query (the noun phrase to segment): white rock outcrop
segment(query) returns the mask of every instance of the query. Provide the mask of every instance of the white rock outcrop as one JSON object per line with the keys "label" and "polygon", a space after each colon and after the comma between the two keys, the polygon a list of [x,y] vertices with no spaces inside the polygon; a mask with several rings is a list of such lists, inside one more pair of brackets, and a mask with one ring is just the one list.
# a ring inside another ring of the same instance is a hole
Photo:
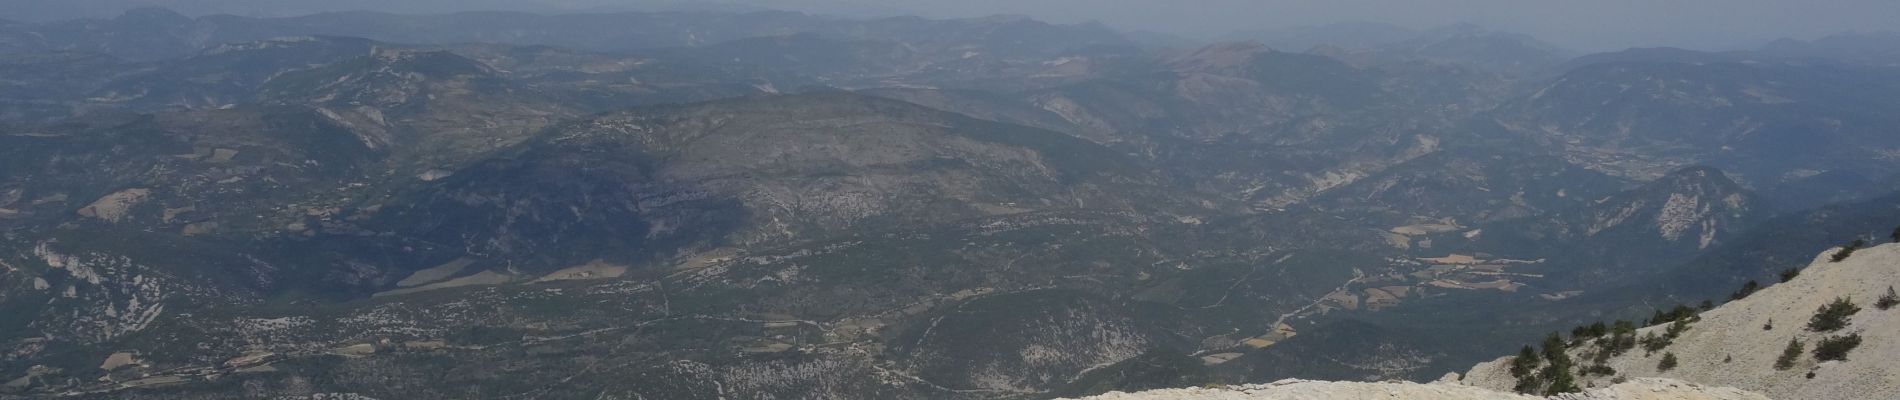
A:
{"label": "white rock outcrop", "polygon": [[126,218],[133,207],[143,203],[151,197],[151,189],[135,188],[124,190],[107,195],[77,211],[81,216],[103,220],[116,223]]}

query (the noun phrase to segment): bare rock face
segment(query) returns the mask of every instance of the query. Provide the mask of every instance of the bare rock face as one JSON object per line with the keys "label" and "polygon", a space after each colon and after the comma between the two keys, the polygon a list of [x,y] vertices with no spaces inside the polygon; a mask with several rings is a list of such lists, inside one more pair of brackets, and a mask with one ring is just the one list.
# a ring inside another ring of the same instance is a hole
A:
{"label": "bare rock face", "polygon": [[1767,400],[1766,396],[1737,389],[1708,387],[1666,379],[1639,379],[1600,389],[1592,389],[1585,392],[1559,395],[1548,398],[1524,395],[1472,386],[1440,383],[1424,384],[1405,382],[1392,383],[1342,382],[1287,380],[1261,385],[1249,385],[1214,388],[1167,389],[1134,393],[1112,393],[1085,398],[1093,400],[1292,400],[1402,399],[1419,400],[1643,400]]}
{"label": "bare rock face", "polygon": [[150,189],[136,188],[112,193],[77,211],[81,216],[100,219],[110,222],[118,222],[125,218],[131,208],[145,201],[151,193]]}
{"label": "bare rock face", "polygon": [[1613,244],[1613,248],[1631,248],[1646,244],[1659,250],[1677,253],[1691,253],[1705,249],[1731,238],[1760,217],[1760,201],[1721,171],[1703,166],[1682,169],[1634,189],[1593,200],[1589,206],[1558,211],[1545,221],[1535,223],[1528,235],[1546,240],[1627,240]]}
{"label": "bare rock face", "polygon": [[[1658,377],[1737,387],[1785,399],[1892,399],[1900,389],[1900,308],[1880,310],[1873,304],[1893,286],[1900,283],[1900,245],[1889,244],[1860,250],[1841,262],[1829,261],[1838,249],[1820,255],[1792,281],[1776,284],[1701,314],[1669,346],[1650,354],[1639,348],[1607,359],[1604,364],[1616,370],[1621,378]],[[1862,308],[1849,316],[1844,329],[1817,333],[1807,325],[1820,307],[1843,297]],[[1507,390],[1514,382],[1507,373],[1510,357],[1481,364],[1465,375],[1464,384]],[[1814,352],[1821,340],[1858,335],[1862,342],[1839,361],[1819,361]],[[1801,342],[1802,348],[1785,368],[1775,367],[1791,340]],[[1666,371],[1657,370],[1663,354],[1674,354],[1680,361],[1676,368]],[[1597,351],[1591,343],[1571,349],[1574,358]],[[1667,325],[1639,329],[1638,335],[1666,333]],[[1602,386],[1615,377],[1592,376],[1592,384]]]}

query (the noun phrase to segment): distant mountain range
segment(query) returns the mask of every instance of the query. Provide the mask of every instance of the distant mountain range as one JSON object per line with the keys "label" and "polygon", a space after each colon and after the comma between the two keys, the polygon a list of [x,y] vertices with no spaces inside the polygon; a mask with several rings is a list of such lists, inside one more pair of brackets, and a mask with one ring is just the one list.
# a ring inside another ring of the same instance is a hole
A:
{"label": "distant mountain range", "polygon": [[422,15],[347,12],[276,18],[202,16],[143,8],[114,18],[0,25],[0,286],[0,398],[66,395],[85,398],[1060,398],[1127,390],[1302,378],[1346,380],[1437,379],[1579,323],[1649,317],[1657,305],[1722,300],[1748,280],[1767,282],[1827,246],[1891,232],[1900,180],[1893,135],[1900,77],[1873,49],[1882,35],[1777,44],[1756,53],[1650,49],[1577,56],[1522,35],[1463,26],[1416,32],[1368,26],[1253,34],[1253,40],[1181,48],[1095,24],[1059,25],[1019,17],[851,19],[782,12],[634,12],[558,15],[498,12]]}
{"label": "distant mountain range", "polygon": [[486,0],[464,1],[411,1],[385,2],[350,0],[318,3],[290,0],[231,1],[213,0],[81,0],[66,2],[46,2],[27,0],[3,0],[0,5],[14,11],[7,19],[38,22],[86,18],[102,18],[111,17],[130,9],[160,7],[191,15],[225,14],[255,16],[288,16],[318,13],[366,10],[382,12],[427,14],[469,10],[530,11],[570,13],[585,13],[643,11],[681,11],[744,12],[763,11],[767,9],[741,1],[620,0],[610,1],[502,1]]}

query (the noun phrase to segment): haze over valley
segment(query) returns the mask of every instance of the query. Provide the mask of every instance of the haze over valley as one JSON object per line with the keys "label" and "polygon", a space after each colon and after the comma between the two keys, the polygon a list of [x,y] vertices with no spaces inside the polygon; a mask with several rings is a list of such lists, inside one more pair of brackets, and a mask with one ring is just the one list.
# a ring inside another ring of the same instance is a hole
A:
{"label": "haze over valley", "polygon": [[[1598,8],[1445,1],[1355,11],[1342,6],[1172,5],[1134,0],[1083,10],[1069,1],[936,5],[911,2],[342,2],[1,2],[0,70],[0,398],[462,399],[467,398],[757,399],[1354,398],[1381,391],[1422,398],[1704,399],[1888,399],[1900,384],[1888,331],[1900,216],[1900,20],[1887,2],[1744,2],[1693,24],[1695,8],[1606,2]],[[1598,26],[1627,19],[1622,34]],[[1769,18],[1797,7],[1803,18]]]}

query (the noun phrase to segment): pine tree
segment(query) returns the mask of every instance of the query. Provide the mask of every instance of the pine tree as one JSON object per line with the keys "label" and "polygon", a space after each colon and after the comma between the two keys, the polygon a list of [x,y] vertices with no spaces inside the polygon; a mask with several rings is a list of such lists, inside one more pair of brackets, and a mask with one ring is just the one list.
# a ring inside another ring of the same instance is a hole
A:
{"label": "pine tree", "polygon": [[1640,341],[1647,354],[1652,354],[1665,348],[1671,344],[1670,338],[1663,336],[1658,336],[1653,331],[1645,335]]}
{"label": "pine tree", "polygon": [[1780,273],[1780,281],[1784,283],[1788,282],[1799,276],[1800,272],[1799,268],[1789,268]]}
{"label": "pine tree", "polygon": [[1794,366],[1794,362],[1800,357],[1805,350],[1803,343],[1796,339],[1791,339],[1784,351],[1777,359],[1774,365],[1775,370],[1786,370],[1790,369]]}
{"label": "pine tree", "polygon": [[1814,351],[1814,355],[1818,361],[1842,361],[1847,359],[1846,354],[1861,344],[1862,339],[1858,333],[1843,336],[1823,338],[1817,345]]}
{"label": "pine tree", "polygon": [[1636,327],[1634,323],[1626,320],[1619,320],[1614,323],[1611,329],[1611,336],[1605,347],[1606,352],[1611,356],[1620,355],[1635,347],[1637,343],[1636,334]]}
{"label": "pine tree", "polygon": [[1566,347],[1566,343],[1558,332],[1552,332],[1547,335],[1542,344],[1543,355],[1546,360],[1554,362],[1561,358],[1567,358]]}
{"label": "pine tree", "polygon": [[1677,357],[1672,352],[1668,352],[1663,356],[1658,365],[1658,370],[1666,372],[1675,368],[1678,363]]}
{"label": "pine tree", "polygon": [[1687,319],[1680,319],[1682,320],[1677,320],[1669,325],[1665,332],[1665,337],[1670,340],[1678,338],[1681,334],[1689,329],[1689,323]]}
{"label": "pine tree", "polygon": [[1545,339],[1543,345],[1543,354],[1548,364],[1539,374],[1543,381],[1549,382],[1544,393],[1547,395],[1577,392],[1581,390],[1577,385],[1574,374],[1574,363],[1566,351],[1561,335],[1553,331]]}
{"label": "pine tree", "polygon": [[1891,236],[1894,242],[1900,243],[1900,227],[1897,227],[1893,232]]}
{"label": "pine tree", "polygon": [[1531,394],[1537,393],[1542,386],[1543,382],[1535,375],[1528,375],[1520,378],[1513,389],[1518,393]]}
{"label": "pine tree", "polygon": [[1521,379],[1535,372],[1535,369],[1541,365],[1542,359],[1536,351],[1530,346],[1527,345],[1522,347],[1517,357],[1513,361],[1510,369],[1512,376]]}
{"label": "pine tree", "polygon": [[1848,298],[1842,297],[1830,303],[1821,307],[1811,319],[1808,328],[1816,332],[1830,332],[1846,327],[1849,317],[1862,310]]}
{"label": "pine tree", "polygon": [[1607,343],[1599,346],[1601,347],[1595,352],[1591,354],[1591,361],[1593,364],[1600,365],[1607,363],[1611,357],[1617,354],[1617,352],[1613,345]]}
{"label": "pine tree", "polygon": [[1583,368],[1582,374],[1586,377],[1591,375],[1606,376],[1613,376],[1617,373],[1615,369],[1606,365],[1600,363]]}
{"label": "pine tree", "polygon": [[1564,393],[1573,393],[1580,392],[1581,388],[1577,384],[1576,379],[1568,365],[1564,365],[1560,368],[1556,364],[1548,368],[1555,370],[1553,375],[1550,379],[1550,384],[1544,394],[1548,396],[1552,396]]}
{"label": "pine tree", "polygon": [[1742,288],[1730,296],[1730,300],[1739,300],[1748,297],[1758,290],[1759,290],[1760,286],[1758,282],[1754,280],[1749,280],[1743,284]]}
{"label": "pine tree", "polygon": [[1679,304],[1671,310],[1673,317],[1672,321],[1677,320],[1689,319],[1696,318],[1699,313],[1699,311],[1695,308],[1685,304]]}
{"label": "pine tree", "polygon": [[1637,328],[1634,323],[1626,320],[1618,320],[1613,325],[1612,332],[1618,334],[1623,334],[1632,335],[1636,332]]}
{"label": "pine tree", "polygon": [[1609,329],[1607,325],[1600,321],[1588,325],[1581,325],[1573,328],[1572,335],[1573,340],[1580,342],[1586,339],[1602,337],[1608,333]]}
{"label": "pine tree", "polygon": [[1885,311],[1890,309],[1897,305],[1900,305],[1900,294],[1896,294],[1894,287],[1890,286],[1888,292],[1876,301],[1875,306],[1877,309]]}
{"label": "pine tree", "polygon": [[1845,260],[1850,257],[1853,253],[1866,244],[1865,240],[1861,239],[1856,239],[1835,253],[1831,258],[1831,262],[1840,262]]}
{"label": "pine tree", "polygon": [[[1659,325],[1676,321],[1695,318],[1698,313],[1697,308],[1684,304],[1679,304],[1666,311],[1662,310],[1656,310],[1648,322],[1647,320],[1647,325]],[[1714,306],[1710,304],[1711,309]]]}

